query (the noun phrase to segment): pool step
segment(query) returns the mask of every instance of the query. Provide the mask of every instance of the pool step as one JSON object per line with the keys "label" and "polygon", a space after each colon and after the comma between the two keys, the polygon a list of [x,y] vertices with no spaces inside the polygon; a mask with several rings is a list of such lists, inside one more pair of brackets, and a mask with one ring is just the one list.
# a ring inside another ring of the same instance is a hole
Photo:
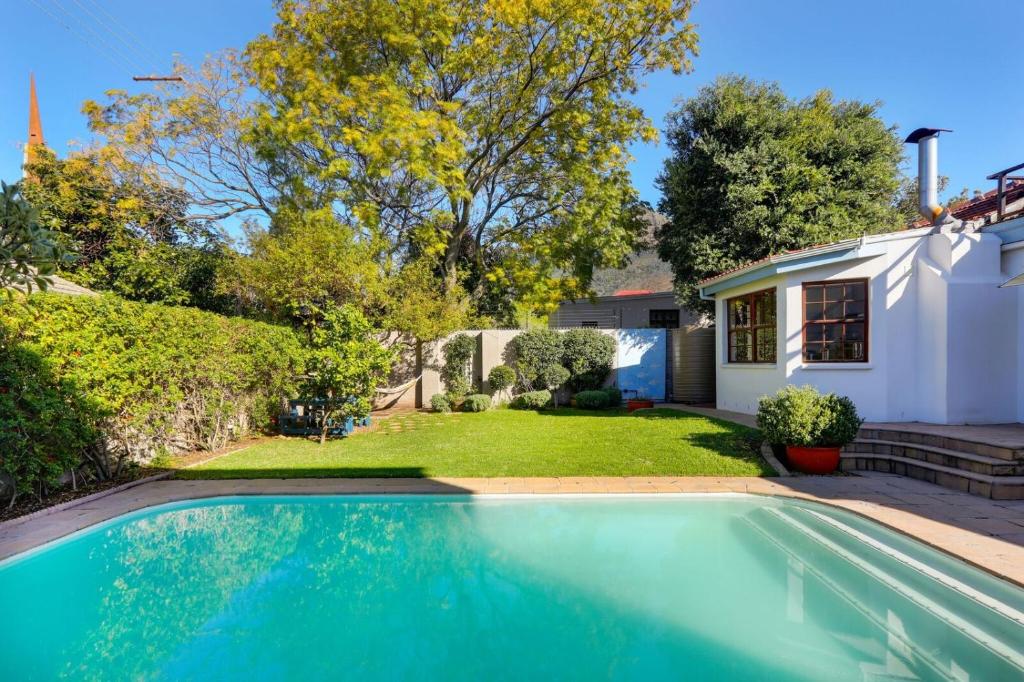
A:
{"label": "pool step", "polygon": [[[746,521],[841,598],[902,644],[893,652],[906,652],[910,657],[903,662],[912,667],[928,666],[941,677],[949,676],[949,663],[943,655],[944,637],[926,624],[905,633],[900,626],[895,629],[889,615],[899,614],[898,623],[921,623],[913,612],[923,611],[957,629],[977,645],[997,655],[1019,671],[1024,671],[1024,656],[1006,636],[1024,624],[1024,615],[1018,607],[1001,599],[1001,593],[971,585],[973,581],[939,562],[934,566],[924,557],[914,556],[920,552],[899,538],[889,542],[867,527],[861,528],[855,522],[847,523],[833,515],[806,508],[782,505],[761,509],[747,516]],[[891,598],[879,599],[878,589],[892,590]],[[909,655],[911,642],[924,644]],[[828,560],[829,555],[841,559],[840,563]],[[936,637],[933,647],[927,644],[931,637]],[[860,575],[872,576],[867,582]]]}

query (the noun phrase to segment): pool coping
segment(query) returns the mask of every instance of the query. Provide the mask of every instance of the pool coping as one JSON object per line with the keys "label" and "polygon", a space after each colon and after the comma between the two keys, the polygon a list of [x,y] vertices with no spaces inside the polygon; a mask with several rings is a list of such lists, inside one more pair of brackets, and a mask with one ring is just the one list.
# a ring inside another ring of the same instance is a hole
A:
{"label": "pool coping", "polygon": [[59,510],[0,524],[0,560],[5,560],[122,515],[163,504],[225,496],[308,495],[461,495],[491,498],[575,497],[597,495],[638,496],[733,493],[809,500],[848,511],[909,537],[1018,586],[1024,587],[1024,503],[991,501],[899,476],[881,474],[868,476],[767,478],[745,477],[591,477],[551,478],[290,479],[161,480],[136,482],[130,486],[66,503]]}

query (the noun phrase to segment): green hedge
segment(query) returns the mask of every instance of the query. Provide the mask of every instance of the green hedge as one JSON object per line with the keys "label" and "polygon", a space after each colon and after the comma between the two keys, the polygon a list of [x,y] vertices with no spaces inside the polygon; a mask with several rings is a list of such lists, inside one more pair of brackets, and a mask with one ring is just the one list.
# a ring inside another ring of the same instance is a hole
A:
{"label": "green hedge", "polygon": [[[0,331],[8,357],[20,357],[13,377],[6,373],[0,380],[8,384],[8,396],[20,382],[32,381],[46,385],[53,395],[45,400],[9,399],[0,404],[2,423],[29,422],[44,424],[55,418],[54,409],[45,402],[54,400],[83,425],[82,435],[93,429],[92,442],[81,449],[101,477],[112,475],[127,460],[145,461],[158,453],[191,449],[215,449],[268,423],[283,396],[293,395],[306,356],[303,342],[292,329],[236,318],[226,317],[189,308],[130,302],[111,295],[92,297],[37,294],[18,297],[0,304]],[[38,457],[37,446],[2,452],[4,470],[32,468],[11,465],[10,460]]]}
{"label": "green hedge", "polygon": [[551,402],[552,396],[551,392],[546,390],[540,390],[523,393],[516,396],[510,403],[510,407],[514,409],[531,409],[535,410],[544,408]]}
{"label": "green hedge", "polygon": [[577,393],[574,397],[577,407],[581,409],[594,410],[606,409],[609,405],[609,394],[602,390],[589,390]]}
{"label": "green hedge", "polygon": [[483,394],[471,394],[466,396],[461,409],[466,412],[480,412],[487,411],[491,406],[491,399],[489,395]]}

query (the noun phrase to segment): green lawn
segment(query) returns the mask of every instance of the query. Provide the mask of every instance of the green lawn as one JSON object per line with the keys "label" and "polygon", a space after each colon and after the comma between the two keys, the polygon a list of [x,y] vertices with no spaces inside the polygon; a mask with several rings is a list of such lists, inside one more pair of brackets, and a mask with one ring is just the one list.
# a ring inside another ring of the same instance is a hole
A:
{"label": "green lawn", "polygon": [[590,412],[566,408],[540,412],[499,409],[481,413],[432,414],[413,413],[384,418],[373,429],[324,444],[299,438],[276,438],[177,473],[184,478],[388,477],[473,477],[699,475],[732,476],[762,476],[774,473],[751,446],[757,431],[735,424],[668,409],[646,410],[629,415],[622,411]]}

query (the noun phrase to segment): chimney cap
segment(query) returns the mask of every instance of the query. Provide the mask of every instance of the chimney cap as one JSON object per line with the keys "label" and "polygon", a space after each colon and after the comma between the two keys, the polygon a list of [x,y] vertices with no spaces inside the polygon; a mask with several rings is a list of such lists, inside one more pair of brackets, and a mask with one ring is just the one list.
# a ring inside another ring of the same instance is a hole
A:
{"label": "chimney cap", "polygon": [[909,134],[904,141],[904,143],[910,144],[919,142],[920,140],[937,134],[941,132],[953,132],[952,130],[939,128],[918,128]]}

